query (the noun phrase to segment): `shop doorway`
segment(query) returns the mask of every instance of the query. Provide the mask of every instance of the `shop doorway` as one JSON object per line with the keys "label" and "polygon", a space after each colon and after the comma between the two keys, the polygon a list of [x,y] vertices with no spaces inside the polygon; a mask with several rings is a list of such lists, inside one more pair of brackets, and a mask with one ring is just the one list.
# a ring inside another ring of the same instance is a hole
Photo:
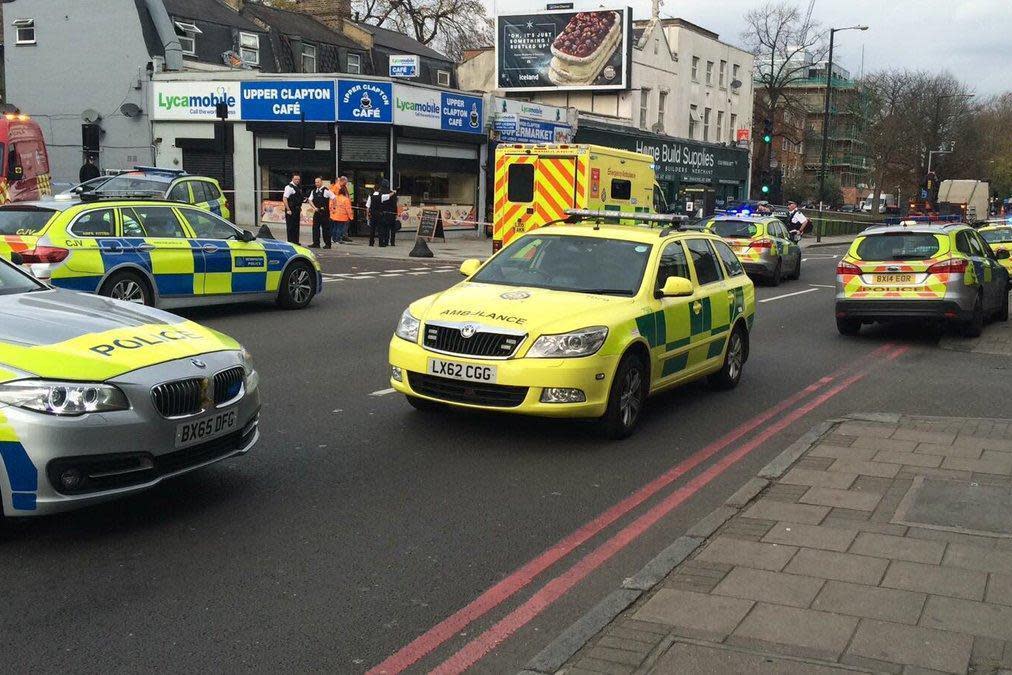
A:
{"label": "shop doorway", "polygon": [[343,170],[343,175],[347,176],[352,189],[352,201],[355,218],[351,228],[351,234],[359,236],[368,235],[368,228],[365,205],[370,194],[377,189],[381,179],[385,177],[385,172],[377,169],[358,168]]}

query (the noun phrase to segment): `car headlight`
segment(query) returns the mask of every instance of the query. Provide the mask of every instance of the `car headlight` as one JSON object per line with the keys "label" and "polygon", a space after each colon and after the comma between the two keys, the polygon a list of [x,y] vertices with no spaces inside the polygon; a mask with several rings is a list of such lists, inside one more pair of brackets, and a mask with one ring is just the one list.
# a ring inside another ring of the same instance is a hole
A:
{"label": "car headlight", "polygon": [[416,318],[407,309],[402,313],[395,332],[396,336],[413,343],[417,343],[420,325],[420,321]]}
{"label": "car headlight", "polygon": [[591,327],[567,333],[552,335],[543,335],[537,339],[527,353],[527,357],[542,358],[561,358],[589,356],[600,350],[608,335],[608,327]]}
{"label": "car headlight", "polygon": [[251,353],[245,347],[241,347],[240,352],[240,358],[246,378],[251,377],[255,372],[253,357]]}
{"label": "car headlight", "polygon": [[95,412],[105,412],[129,409],[129,404],[125,395],[119,388],[109,384],[31,380],[23,380],[0,384],[0,402],[14,406],[47,414],[63,416],[74,416]]}

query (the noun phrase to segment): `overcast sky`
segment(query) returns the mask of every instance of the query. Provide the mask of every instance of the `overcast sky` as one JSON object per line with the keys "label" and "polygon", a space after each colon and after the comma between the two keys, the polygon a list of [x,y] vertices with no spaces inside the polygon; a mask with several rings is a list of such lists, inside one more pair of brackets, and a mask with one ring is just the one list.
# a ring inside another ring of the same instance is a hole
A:
{"label": "overcast sky", "polygon": [[[837,34],[835,60],[856,75],[860,70],[863,45],[865,72],[891,68],[903,68],[950,71],[980,97],[1012,90],[1012,0],[815,0],[813,15],[823,26],[841,27],[864,23],[871,28],[865,32],[852,31]],[[743,15],[749,10],[762,4],[761,0],[666,0],[661,16],[678,16],[718,33],[723,40],[739,46],[744,25]],[[635,18],[649,18],[650,6],[649,0],[630,1]],[[499,11],[505,13],[526,2],[513,0],[497,0]],[[798,0],[799,7],[807,8],[809,0]]]}

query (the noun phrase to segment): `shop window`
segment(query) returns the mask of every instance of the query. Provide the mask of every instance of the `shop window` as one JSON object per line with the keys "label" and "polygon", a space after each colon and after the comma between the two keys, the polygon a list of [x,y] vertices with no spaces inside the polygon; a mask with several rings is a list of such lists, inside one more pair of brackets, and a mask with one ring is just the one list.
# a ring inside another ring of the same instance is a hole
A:
{"label": "shop window", "polygon": [[20,18],[14,20],[11,24],[15,27],[16,35],[16,44],[21,45],[36,44],[35,23],[33,18]]}
{"label": "shop window", "polygon": [[177,20],[174,22],[177,36],[183,55],[194,56],[196,53],[196,36],[203,33],[193,22]]}
{"label": "shop window", "polygon": [[316,46],[305,44],[304,43],[302,51],[302,72],[307,73],[317,73],[317,50]]}
{"label": "shop window", "polygon": [[260,63],[260,48],[259,44],[260,36],[254,33],[240,32],[240,55],[243,63],[253,66],[258,66]]}
{"label": "shop window", "polygon": [[611,198],[614,200],[628,201],[631,197],[631,181],[622,179],[612,179],[611,184]]}
{"label": "shop window", "polygon": [[522,164],[514,163],[509,166],[508,177],[508,192],[507,197],[508,201],[518,203],[528,203],[533,201],[534,193],[534,164]]}
{"label": "shop window", "polygon": [[441,86],[450,87],[450,71],[438,70],[437,73],[437,84]]}
{"label": "shop window", "polygon": [[349,53],[347,56],[347,65],[346,72],[350,74],[361,74],[361,55]]}

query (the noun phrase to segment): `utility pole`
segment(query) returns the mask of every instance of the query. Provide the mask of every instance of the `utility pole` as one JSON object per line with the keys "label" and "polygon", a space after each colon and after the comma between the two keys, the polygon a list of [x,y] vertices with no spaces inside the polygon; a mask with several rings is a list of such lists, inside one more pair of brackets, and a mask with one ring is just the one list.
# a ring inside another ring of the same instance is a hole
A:
{"label": "utility pole", "polygon": [[830,121],[830,109],[832,85],[833,66],[834,44],[835,33],[848,30],[868,31],[868,26],[860,25],[843,28],[830,28],[830,39],[827,70],[822,142],[821,160],[820,167],[819,198],[821,204],[825,193],[825,186],[827,167],[827,157]]}

